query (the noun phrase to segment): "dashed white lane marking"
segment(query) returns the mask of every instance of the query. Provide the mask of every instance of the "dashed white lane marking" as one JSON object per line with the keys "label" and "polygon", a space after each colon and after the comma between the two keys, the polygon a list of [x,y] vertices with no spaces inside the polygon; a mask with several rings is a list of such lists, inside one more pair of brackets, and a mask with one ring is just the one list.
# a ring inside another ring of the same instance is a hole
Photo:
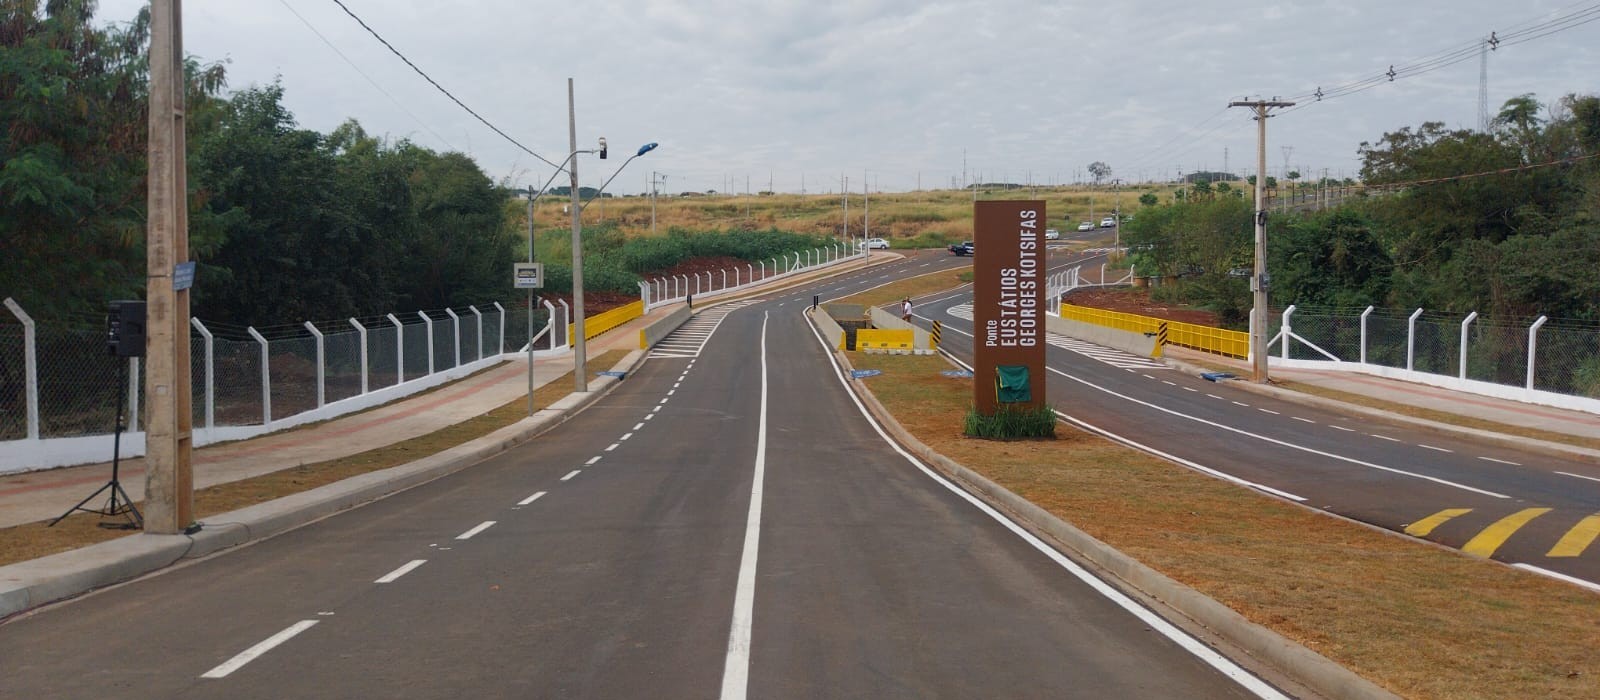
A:
{"label": "dashed white lane marking", "polygon": [[658,403],[661,404],[665,404],[668,400],[668,398],[664,398]]}
{"label": "dashed white lane marking", "polygon": [[667,391],[667,395],[670,396],[674,394],[675,394],[675,389],[674,389]]}
{"label": "dashed white lane marking", "polygon": [[547,492],[541,491],[535,493],[528,497],[518,502],[518,506],[524,506],[532,504],[532,503],[547,494],[545,493]]}
{"label": "dashed white lane marking", "polygon": [[1558,471],[1554,473],[1571,477],[1593,481],[1600,482],[1600,478],[1582,475],[1562,471]]}
{"label": "dashed white lane marking", "polygon": [[1453,450],[1448,449],[1419,443],[1417,446],[1426,449],[1447,453],[1453,453]]}
{"label": "dashed white lane marking", "polygon": [[1157,379],[1153,376],[1148,374],[1145,374],[1141,375],[1148,379],[1153,379],[1151,380]]}
{"label": "dashed white lane marking", "polygon": [[644,422],[639,422],[641,423],[637,423],[632,430],[636,431],[640,429],[644,426]]}
{"label": "dashed white lane marking", "polygon": [[652,419],[656,416],[656,412],[653,412],[645,415],[645,420],[648,421]]}
{"label": "dashed white lane marking", "polygon": [[560,481],[568,481],[582,472],[576,469],[561,477]]}
{"label": "dashed white lane marking", "polygon": [[1162,380],[1164,384],[1166,384],[1170,386],[1176,386],[1178,385],[1174,382],[1167,380]]}
{"label": "dashed white lane marking", "polygon": [[1245,407],[1249,407],[1249,404],[1237,401],[1232,401],[1231,403],[1238,406]]}
{"label": "dashed white lane marking", "polygon": [[1370,437],[1392,442],[1402,442],[1402,440],[1395,438],[1387,436],[1376,434],[1369,434]]}
{"label": "dashed white lane marking", "polygon": [[613,443],[607,447],[603,450],[607,452],[614,451],[619,445],[619,443]]}
{"label": "dashed white lane marking", "polygon": [[457,540],[467,540],[496,524],[496,521],[486,521],[456,537]]}
{"label": "dashed white lane marking", "polygon": [[673,386],[674,389],[680,387],[682,382],[680,381],[681,382],[676,382]]}
{"label": "dashed white lane marking", "polygon": [[620,440],[623,441],[629,440],[634,434],[631,432],[626,433],[620,437]]}
{"label": "dashed white lane marking", "polygon": [[1218,395],[1207,393],[1206,396],[1207,396],[1214,399],[1220,400],[1224,400],[1223,397],[1218,396]]}
{"label": "dashed white lane marking", "polygon": [[1272,415],[1282,415],[1279,412],[1263,408],[1258,408],[1259,411]]}
{"label": "dashed white lane marking", "polygon": [[602,459],[602,456],[594,456],[588,460],[585,464],[585,466],[591,466],[598,462]]}
{"label": "dashed white lane marking", "polygon": [[1338,430],[1346,432],[1357,432],[1356,430],[1349,428],[1336,425],[1331,425],[1328,427]]}
{"label": "dashed white lane marking", "polygon": [[318,620],[302,620],[242,652],[225,662],[202,674],[201,678],[223,678],[255,659],[318,623]]}
{"label": "dashed white lane marking", "polygon": [[1301,417],[1292,417],[1292,419],[1298,421],[1310,424],[1315,424],[1316,422],[1312,420]]}
{"label": "dashed white lane marking", "polygon": [[404,575],[426,563],[427,560],[418,559],[411,561],[375,580],[374,583],[381,584],[391,583]]}
{"label": "dashed white lane marking", "polygon": [[1504,460],[1488,457],[1480,457],[1478,459],[1493,462],[1513,466],[1522,466],[1520,463]]}

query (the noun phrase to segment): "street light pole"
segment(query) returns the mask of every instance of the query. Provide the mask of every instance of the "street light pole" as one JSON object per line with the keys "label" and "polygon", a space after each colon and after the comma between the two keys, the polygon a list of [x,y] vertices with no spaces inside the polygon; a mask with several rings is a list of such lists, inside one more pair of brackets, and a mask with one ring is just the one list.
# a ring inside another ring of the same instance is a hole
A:
{"label": "street light pole", "polygon": [[[581,197],[577,164],[575,158],[569,165],[570,176],[572,255],[572,292],[575,317],[574,338],[573,337],[575,392],[587,392],[585,331],[580,208]],[[576,135],[573,78],[568,78],[569,136],[570,149],[574,154],[578,151]]]}

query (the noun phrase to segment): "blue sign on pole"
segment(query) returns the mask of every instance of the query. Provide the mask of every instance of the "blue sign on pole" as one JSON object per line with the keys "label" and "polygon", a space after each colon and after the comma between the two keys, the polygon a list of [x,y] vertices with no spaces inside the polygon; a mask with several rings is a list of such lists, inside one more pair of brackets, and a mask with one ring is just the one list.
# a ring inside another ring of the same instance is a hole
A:
{"label": "blue sign on pole", "polygon": [[176,264],[174,269],[173,280],[174,291],[180,291],[188,289],[193,286],[195,275],[195,262],[189,261]]}

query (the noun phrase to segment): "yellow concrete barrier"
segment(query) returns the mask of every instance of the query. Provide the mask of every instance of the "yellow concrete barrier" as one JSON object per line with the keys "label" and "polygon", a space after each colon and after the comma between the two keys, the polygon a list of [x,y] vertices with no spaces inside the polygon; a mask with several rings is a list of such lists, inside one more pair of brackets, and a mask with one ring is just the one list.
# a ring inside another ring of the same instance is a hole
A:
{"label": "yellow concrete barrier", "polygon": [[[585,324],[585,340],[591,339],[600,334],[624,324],[636,318],[643,316],[644,304],[642,300],[631,303],[588,318]],[[567,337],[572,338],[575,333],[575,324],[569,324]]]}
{"label": "yellow concrete barrier", "polygon": [[856,347],[858,351],[869,352],[900,352],[911,353],[915,348],[914,330],[908,329],[859,329],[856,335]]}
{"label": "yellow concrete barrier", "polygon": [[1159,333],[1164,323],[1167,331],[1166,343],[1241,359],[1248,357],[1249,337],[1247,333],[1200,325],[1171,321],[1139,315],[1063,304],[1060,309],[1062,318],[1128,331],[1155,335]]}

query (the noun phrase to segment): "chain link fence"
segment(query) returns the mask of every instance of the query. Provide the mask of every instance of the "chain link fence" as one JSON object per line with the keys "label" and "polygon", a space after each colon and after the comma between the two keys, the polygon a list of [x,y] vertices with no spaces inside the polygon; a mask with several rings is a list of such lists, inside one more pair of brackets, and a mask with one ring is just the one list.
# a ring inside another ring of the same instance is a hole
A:
{"label": "chain link fence", "polygon": [[[1572,321],[1525,320],[1476,317],[1465,327],[1465,379],[1591,398],[1600,398],[1600,324]],[[1308,344],[1314,344],[1344,362],[1361,362],[1364,341],[1367,364],[1415,371],[1453,377],[1462,377],[1463,323],[1469,316],[1424,312],[1417,314],[1396,310],[1371,309],[1366,311],[1366,334],[1362,337],[1362,311],[1343,309],[1295,309],[1289,322],[1293,335],[1289,355],[1292,359],[1329,360]],[[1275,317],[1270,329],[1274,336],[1281,330],[1281,317]],[[1275,357],[1283,355],[1280,344],[1270,350]],[[1534,344],[1530,387],[1530,341]]]}

